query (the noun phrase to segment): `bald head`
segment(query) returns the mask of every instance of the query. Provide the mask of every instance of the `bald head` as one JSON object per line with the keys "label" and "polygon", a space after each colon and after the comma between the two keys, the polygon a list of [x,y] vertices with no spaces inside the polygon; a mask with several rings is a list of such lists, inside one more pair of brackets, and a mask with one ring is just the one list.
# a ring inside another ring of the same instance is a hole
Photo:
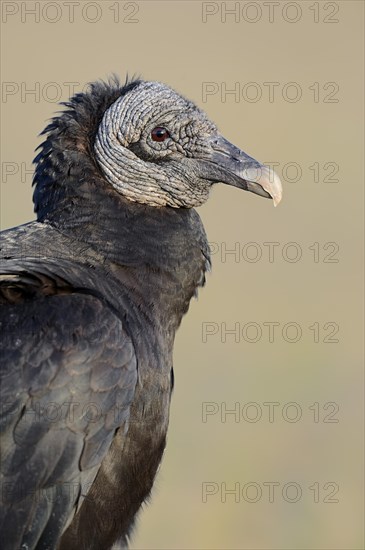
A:
{"label": "bald head", "polygon": [[198,206],[207,200],[212,182],[200,177],[194,169],[194,158],[204,157],[209,148],[208,139],[217,132],[216,127],[196,105],[183,97],[167,86],[157,82],[141,82],[140,84],[114,102],[106,111],[98,130],[95,142],[96,157],[106,177],[116,190],[131,200],[154,206],[190,207]]}

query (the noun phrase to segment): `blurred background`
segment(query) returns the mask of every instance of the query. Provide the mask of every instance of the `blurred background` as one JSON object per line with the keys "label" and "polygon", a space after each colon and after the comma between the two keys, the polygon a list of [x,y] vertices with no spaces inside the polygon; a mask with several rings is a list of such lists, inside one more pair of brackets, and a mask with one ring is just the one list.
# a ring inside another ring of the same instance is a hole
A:
{"label": "blurred background", "polygon": [[167,448],[149,505],[141,512],[131,549],[363,549],[363,246],[363,51],[363,3],[358,1],[312,2],[111,1],[96,2],[2,2],[2,134],[1,229],[34,220],[31,183],[33,150],[41,142],[37,135],[72,92],[81,91],[87,82],[117,73],[123,81],[127,72],[167,83],[198,104],[215,121],[225,137],[259,160],[274,164],[284,186],[283,202],[275,210],[271,201],[225,186],[216,186],[208,203],[199,209],[212,247],[213,270],[177,334],[174,361],[176,378]]}

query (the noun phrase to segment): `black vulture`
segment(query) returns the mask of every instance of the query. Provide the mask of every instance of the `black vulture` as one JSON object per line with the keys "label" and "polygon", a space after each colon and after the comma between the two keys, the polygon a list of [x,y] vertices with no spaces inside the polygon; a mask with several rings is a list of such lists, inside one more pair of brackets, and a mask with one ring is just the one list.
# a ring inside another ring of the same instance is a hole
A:
{"label": "black vulture", "polygon": [[87,91],[75,95],[43,131],[46,137],[35,160],[34,197],[37,220],[2,232],[0,277],[1,375],[2,405],[1,424],[1,533],[3,550],[25,549],[98,550],[126,547],[138,510],[148,497],[164,450],[173,382],[172,350],[176,331],[210,265],[209,248],[203,225],[194,207],[204,204],[214,183],[221,182],[273,199],[276,205],[282,197],[279,177],[226,140],[202,110],[164,84],[134,79],[122,85],[116,79],[91,84]]}

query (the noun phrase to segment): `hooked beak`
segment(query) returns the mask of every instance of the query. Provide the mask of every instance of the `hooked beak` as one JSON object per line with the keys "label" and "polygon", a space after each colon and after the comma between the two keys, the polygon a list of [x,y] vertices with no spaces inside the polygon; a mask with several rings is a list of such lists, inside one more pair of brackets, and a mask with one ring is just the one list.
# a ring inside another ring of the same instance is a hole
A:
{"label": "hooked beak", "polygon": [[[208,172],[208,176],[213,181],[225,183],[254,193],[273,200],[274,206],[278,205],[282,197],[282,187],[280,179],[274,171],[267,166],[260,163],[251,157],[220,135],[215,135],[210,142],[212,152],[209,161],[205,165]],[[209,168],[207,164],[211,165]]]}

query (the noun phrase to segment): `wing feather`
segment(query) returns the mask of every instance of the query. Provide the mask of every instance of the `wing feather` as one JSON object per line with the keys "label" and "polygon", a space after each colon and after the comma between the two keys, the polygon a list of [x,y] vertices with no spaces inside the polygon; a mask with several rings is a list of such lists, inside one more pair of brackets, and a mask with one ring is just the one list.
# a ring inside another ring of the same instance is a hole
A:
{"label": "wing feather", "polygon": [[0,315],[1,344],[0,359],[2,405],[1,420],[1,490],[2,502],[0,520],[4,550],[23,547],[40,549],[54,548],[60,535],[71,521],[81,501],[87,493],[118,429],[127,430],[129,412],[137,379],[137,363],[132,341],[125,331],[121,319],[96,296],[67,292],[46,295],[29,289],[33,277],[23,278],[20,291],[17,287],[16,278],[7,276],[6,284],[12,287],[4,291]]}

